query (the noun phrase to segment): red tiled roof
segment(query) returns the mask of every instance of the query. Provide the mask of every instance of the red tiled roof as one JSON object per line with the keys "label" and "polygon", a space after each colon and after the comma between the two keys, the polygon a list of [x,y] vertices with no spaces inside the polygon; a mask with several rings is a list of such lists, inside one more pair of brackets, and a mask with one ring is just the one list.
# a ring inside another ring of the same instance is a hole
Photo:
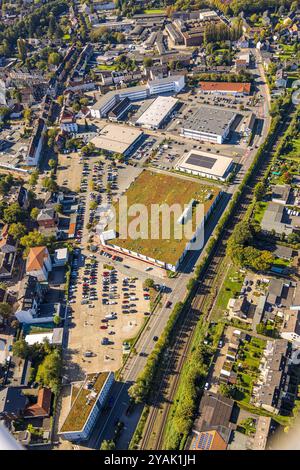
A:
{"label": "red tiled roof", "polygon": [[33,405],[28,406],[25,411],[24,414],[25,417],[46,417],[50,415],[50,411],[52,394],[51,390],[47,388],[43,388],[39,390],[38,395],[37,403]]}
{"label": "red tiled roof", "polygon": [[227,446],[226,442],[224,440],[218,432],[214,430],[210,431],[200,432],[198,436],[194,437],[191,445],[190,450],[202,451],[205,450],[226,450]]}
{"label": "red tiled roof", "polygon": [[212,82],[200,81],[199,84],[202,90],[205,91],[226,91],[231,92],[250,93],[251,84],[249,83],[219,82]]}

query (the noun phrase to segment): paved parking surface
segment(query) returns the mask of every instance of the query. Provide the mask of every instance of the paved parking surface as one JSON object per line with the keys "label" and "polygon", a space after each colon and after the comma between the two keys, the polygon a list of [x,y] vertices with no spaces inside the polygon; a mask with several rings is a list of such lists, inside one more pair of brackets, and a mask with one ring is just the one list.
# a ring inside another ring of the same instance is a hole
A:
{"label": "paved parking surface", "polygon": [[[116,270],[105,270],[101,264],[91,259],[92,264],[87,262],[78,271],[78,276],[72,281],[70,289],[71,299],[72,314],[69,332],[69,361],[79,364],[82,370],[88,373],[103,370],[116,370],[121,367],[123,354],[123,341],[135,337],[147,317],[143,314],[149,312],[149,301],[144,298],[142,282],[138,280],[130,280]],[[76,380],[78,372],[72,368],[66,372],[68,380]],[[88,352],[92,352],[91,357],[83,357]],[[108,344],[100,344],[104,340]]]}

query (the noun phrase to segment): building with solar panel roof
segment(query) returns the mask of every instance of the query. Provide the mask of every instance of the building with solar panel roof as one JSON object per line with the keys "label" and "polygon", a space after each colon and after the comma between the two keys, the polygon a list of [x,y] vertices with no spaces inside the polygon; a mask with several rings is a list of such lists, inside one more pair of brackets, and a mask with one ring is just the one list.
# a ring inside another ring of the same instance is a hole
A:
{"label": "building with solar panel roof", "polygon": [[233,168],[233,159],[228,157],[217,154],[196,150],[191,150],[188,154],[184,154],[178,162],[175,169],[198,176],[224,181],[228,178]]}

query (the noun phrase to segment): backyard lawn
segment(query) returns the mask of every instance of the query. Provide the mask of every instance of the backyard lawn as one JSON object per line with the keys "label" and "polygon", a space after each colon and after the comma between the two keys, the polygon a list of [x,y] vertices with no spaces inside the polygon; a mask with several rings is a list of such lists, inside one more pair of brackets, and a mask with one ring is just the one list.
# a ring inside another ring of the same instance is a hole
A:
{"label": "backyard lawn", "polygon": [[237,393],[236,399],[241,402],[250,403],[253,385],[257,379],[259,374],[259,366],[263,353],[263,351],[266,345],[266,341],[252,336],[250,342],[245,342],[239,349],[239,357],[237,362],[234,367],[238,375],[238,384],[239,390]]}

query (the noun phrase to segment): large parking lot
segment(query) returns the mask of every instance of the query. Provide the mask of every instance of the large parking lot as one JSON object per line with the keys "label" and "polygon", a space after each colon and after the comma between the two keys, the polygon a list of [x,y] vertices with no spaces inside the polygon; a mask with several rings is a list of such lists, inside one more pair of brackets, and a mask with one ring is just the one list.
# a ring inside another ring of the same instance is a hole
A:
{"label": "large parking lot", "polygon": [[[136,336],[149,312],[150,304],[149,292],[143,288],[142,282],[135,278],[128,278],[109,265],[104,265],[94,258],[95,254],[85,260],[78,250],[75,254],[71,275],[71,279],[69,291],[69,318],[70,322],[69,335],[69,351],[71,362],[78,364],[87,373],[102,370],[118,370],[122,364],[123,355],[126,351],[123,346],[123,342]],[[75,380],[79,378],[72,376],[72,365],[66,374],[69,380]]]}

